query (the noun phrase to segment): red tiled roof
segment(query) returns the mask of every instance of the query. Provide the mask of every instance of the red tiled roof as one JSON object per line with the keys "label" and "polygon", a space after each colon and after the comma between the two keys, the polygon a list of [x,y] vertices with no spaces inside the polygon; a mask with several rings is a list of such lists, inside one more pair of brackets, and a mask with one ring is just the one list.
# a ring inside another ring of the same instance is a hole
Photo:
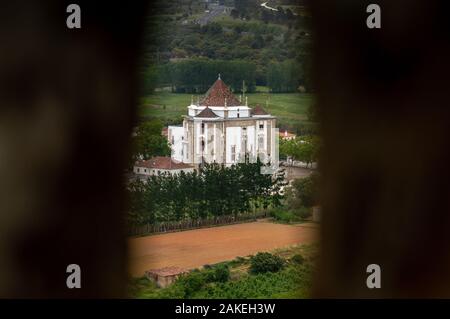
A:
{"label": "red tiled roof", "polygon": [[184,163],[174,161],[174,160],[169,157],[154,157],[148,160],[138,161],[137,161],[135,165],[136,167],[140,167],[160,169],[170,170],[173,169],[177,169],[192,168],[192,166]]}
{"label": "red tiled roof", "polygon": [[260,105],[256,105],[252,110],[252,115],[269,115]]}
{"label": "red tiled roof", "polygon": [[207,107],[204,109],[198,114],[194,117],[207,118],[212,118],[219,117],[208,107]]}
{"label": "red tiled roof", "polygon": [[279,131],[279,135],[281,138],[290,137],[296,137],[296,134],[291,133],[286,130],[285,131],[281,132],[283,131]]}
{"label": "red tiled roof", "polygon": [[177,267],[165,267],[163,268],[150,270],[145,272],[147,274],[145,275],[149,275],[164,276],[162,277],[177,275],[182,274],[187,272],[185,269]]}
{"label": "red tiled roof", "polygon": [[225,98],[228,106],[238,106],[242,104],[233,94],[226,84],[219,78],[216,81],[206,93],[205,97],[200,103],[201,105],[210,106],[225,106]]}

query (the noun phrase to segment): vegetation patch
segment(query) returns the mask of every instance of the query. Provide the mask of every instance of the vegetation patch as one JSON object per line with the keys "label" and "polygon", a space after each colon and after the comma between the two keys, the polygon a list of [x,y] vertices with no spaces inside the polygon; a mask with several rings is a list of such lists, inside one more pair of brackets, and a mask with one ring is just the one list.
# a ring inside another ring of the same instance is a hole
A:
{"label": "vegetation patch", "polygon": [[[129,286],[130,296],[134,298],[168,298],[173,299],[190,298],[225,299],[248,298],[308,298],[311,285],[312,274],[314,267],[310,257],[317,252],[316,246],[311,245],[288,248],[272,253],[259,253],[249,258],[238,258],[232,261],[222,263],[215,265],[208,265],[200,270],[195,270],[181,277],[173,284],[166,288],[159,288],[152,282],[145,277],[132,279]],[[252,271],[252,266],[257,265],[258,272]],[[307,253],[307,257],[303,257],[303,253]]]}

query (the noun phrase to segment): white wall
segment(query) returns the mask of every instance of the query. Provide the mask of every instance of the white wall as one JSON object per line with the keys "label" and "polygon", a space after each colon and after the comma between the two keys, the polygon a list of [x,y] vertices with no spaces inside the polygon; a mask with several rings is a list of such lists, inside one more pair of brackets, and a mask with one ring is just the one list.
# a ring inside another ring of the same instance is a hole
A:
{"label": "white wall", "polygon": [[181,162],[183,161],[183,150],[184,130],[183,126],[169,126],[168,128],[168,132],[169,144],[171,145],[172,153],[171,157],[175,160]]}
{"label": "white wall", "polygon": [[167,172],[173,174],[178,174],[182,171],[186,172],[184,173],[193,172],[195,168],[193,168],[174,169],[170,170],[153,168],[148,168],[144,167],[134,166],[133,170],[135,174],[146,175],[146,176],[157,175],[160,173],[162,174]]}
{"label": "white wall", "polygon": [[[237,163],[237,162],[241,147],[241,128],[239,127],[227,127],[226,130],[226,163],[228,164],[233,163]],[[233,144],[235,147],[235,161],[232,160],[232,155],[231,153]]]}

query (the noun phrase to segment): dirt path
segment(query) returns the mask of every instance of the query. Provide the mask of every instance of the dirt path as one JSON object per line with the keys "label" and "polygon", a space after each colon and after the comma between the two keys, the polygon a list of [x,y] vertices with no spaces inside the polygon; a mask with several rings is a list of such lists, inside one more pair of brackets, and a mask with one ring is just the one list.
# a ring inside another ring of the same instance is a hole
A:
{"label": "dirt path", "polygon": [[130,266],[129,273],[134,276],[142,276],[145,270],[170,266],[176,266],[188,269],[200,267],[206,264],[211,264],[227,260],[231,260],[238,256],[246,256],[261,251],[268,251],[297,244],[309,243],[315,240],[318,234],[318,227],[314,224],[288,225],[276,224],[265,221],[259,221],[250,223],[201,229],[158,235],[149,236],[129,239]]}

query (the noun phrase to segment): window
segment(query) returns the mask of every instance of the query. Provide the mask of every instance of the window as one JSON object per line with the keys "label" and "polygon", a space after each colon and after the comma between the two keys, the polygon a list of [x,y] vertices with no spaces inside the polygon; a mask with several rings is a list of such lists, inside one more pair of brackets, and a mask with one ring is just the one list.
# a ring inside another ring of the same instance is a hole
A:
{"label": "window", "polygon": [[241,146],[241,153],[246,153],[247,151],[247,136],[244,135],[242,138],[241,143],[242,143]]}
{"label": "window", "polygon": [[171,136],[171,144],[174,144],[174,136]]}
{"label": "window", "polygon": [[260,124],[259,127],[260,130],[263,130],[264,128],[264,124]]}
{"label": "window", "polygon": [[144,170],[145,174],[147,171],[145,168]]}
{"label": "window", "polygon": [[201,125],[201,134],[205,134],[204,133],[205,126],[203,122]]}
{"label": "window", "polygon": [[239,109],[237,109],[237,118],[241,117],[240,116]]}
{"label": "window", "polygon": [[236,149],[235,145],[232,145],[231,148],[231,161],[234,162],[236,157],[235,151],[236,153]]}
{"label": "window", "polygon": [[201,141],[201,147],[202,153],[205,149],[205,143],[203,139]]}
{"label": "window", "polygon": [[261,135],[258,139],[258,148],[259,150],[263,150],[264,148],[264,137],[262,136]]}
{"label": "window", "polygon": [[137,168],[137,173],[141,172],[140,171],[140,168]]}

